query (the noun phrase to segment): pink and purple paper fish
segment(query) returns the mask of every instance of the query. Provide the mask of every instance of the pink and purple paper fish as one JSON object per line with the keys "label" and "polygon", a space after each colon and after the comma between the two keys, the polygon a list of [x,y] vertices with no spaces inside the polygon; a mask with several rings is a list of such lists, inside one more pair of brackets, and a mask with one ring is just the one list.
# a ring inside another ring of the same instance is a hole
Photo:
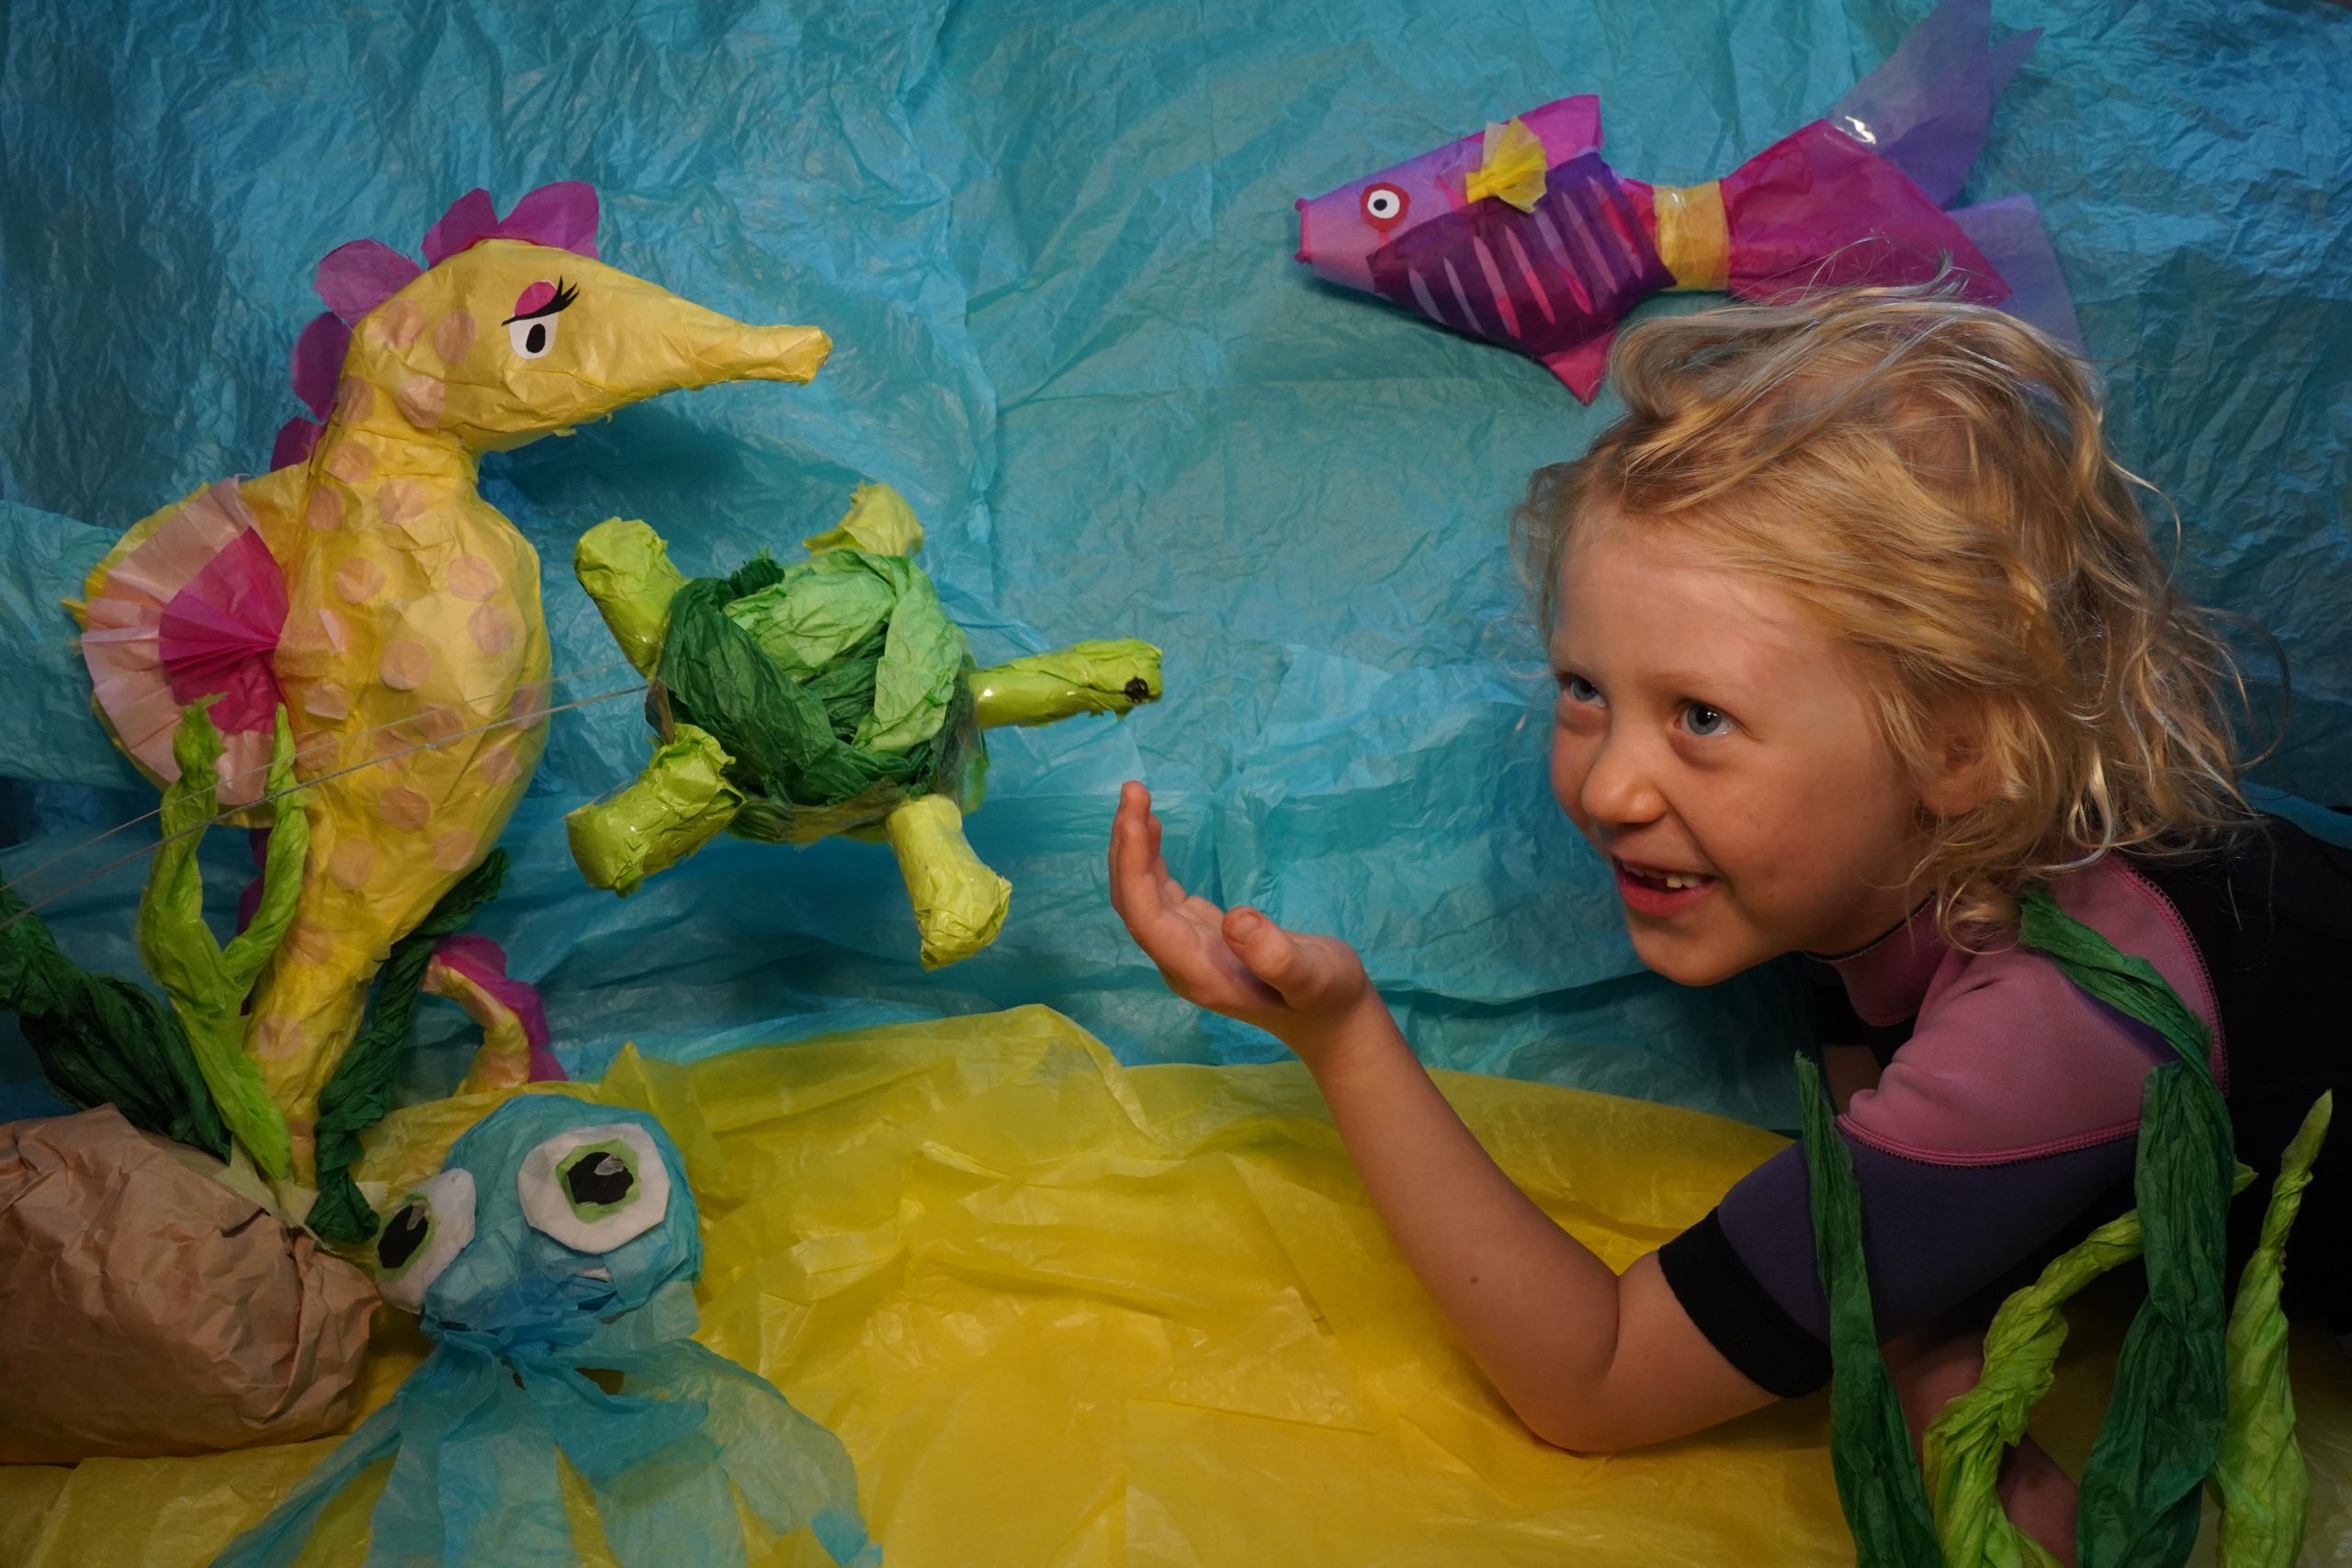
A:
{"label": "pink and purple paper fish", "polygon": [[1601,159],[1599,98],[1565,97],[1310,200],[1300,200],[1300,259],[1321,279],[1385,299],[1464,334],[1511,347],[1541,362],[1585,402],[1595,395],[1617,324],[1645,298],[1666,289],[1722,290],[1750,300],[1776,298],[1803,288],[1927,281],[1949,265],[1968,299],[2004,308],[2073,344],[2080,341],[2064,280],[2031,199],[2022,195],[1949,211],[1986,134],[1993,103],[2039,39],[2039,28],[1989,46],[1989,0],[1943,0],[1889,60],[1832,109],[1719,179],[1686,188],[1623,179]]}

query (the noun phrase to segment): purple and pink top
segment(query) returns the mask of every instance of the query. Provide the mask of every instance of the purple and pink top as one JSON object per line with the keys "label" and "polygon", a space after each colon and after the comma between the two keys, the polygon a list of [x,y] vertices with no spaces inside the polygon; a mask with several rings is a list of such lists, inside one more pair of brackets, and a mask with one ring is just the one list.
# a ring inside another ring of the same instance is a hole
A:
{"label": "purple and pink top", "polygon": [[[1808,959],[1825,992],[1815,1021],[1826,1044],[1870,1045],[1884,1064],[1877,1087],[1855,1092],[1837,1125],[1855,1161],[1874,1306],[1883,1338],[1961,1318],[1979,1328],[1998,1298],[2090,1228],[2130,1208],[2143,1078],[2173,1051],[2157,1034],[2074,987],[2051,958],[2010,942],[1972,953],[1945,941],[1926,908],[1874,944],[1840,957]],[[2301,1025],[2342,1011],[2318,996],[2352,957],[2352,857],[2273,819],[2244,847],[2183,873],[2112,853],[2049,885],[2060,908],[2157,971],[2212,1032],[2211,1070],[2231,1102],[2241,1157],[2267,1177],[2293,1122],[2323,1088],[2352,1085],[2352,1055],[2339,1027],[2324,1037]],[[1660,1251],[1667,1280],[1702,1333],[1750,1380],[1774,1393],[1799,1395],[1827,1381],[1826,1303],[1817,1272],[1803,1149],[1793,1144],[1737,1183],[1711,1215]],[[2344,1159],[2331,1150],[2316,1177],[2297,1232],[2299,1261],[2335,1258],[2303,1269],[2304,1297],[2339,1334],[2352,1329],[2352,1282],[2347,1282]],[[2256,1213],[2267,1180],[2249,1190]]]}

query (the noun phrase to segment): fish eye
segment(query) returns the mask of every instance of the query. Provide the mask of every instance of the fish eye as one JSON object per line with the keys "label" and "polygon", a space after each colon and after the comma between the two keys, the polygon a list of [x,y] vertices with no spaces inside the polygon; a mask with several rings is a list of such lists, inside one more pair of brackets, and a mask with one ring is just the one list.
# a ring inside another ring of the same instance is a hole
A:
{"label": "fish eye", "polygon": [[1363,193],[1361,203],[1363,217],[1375,229],[1385,231],[1393,228],[1405,219],[1409,206],[1408,194],[1397,186],[1383,182],[1368,186]]}
{"label": "fish eye", "polygon": [[461,1168],[450,1168],[426,1180],[395,1205],[375,1241],[378,1291],[386,1302],[411,1312],[421,1312],[424,1294],[475,1236],[476,1191],[471,1173]]}
{"label": "fish eye", "polygon": [[576,1128],[546,1140],[526,1156],[517,1174],[518,1194],[527,1222],[568,1248],[585,1253],[605,1253],[648,1232],[662,1221],[670,1204],[670,1175],[657,1147],[644,1128],[628,1122]]}

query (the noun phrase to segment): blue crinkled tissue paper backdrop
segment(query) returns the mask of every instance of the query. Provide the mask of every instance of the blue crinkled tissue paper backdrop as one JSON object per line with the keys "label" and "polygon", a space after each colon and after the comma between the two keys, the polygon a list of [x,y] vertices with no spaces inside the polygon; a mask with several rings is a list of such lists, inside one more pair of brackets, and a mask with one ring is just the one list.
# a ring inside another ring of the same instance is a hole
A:
{"label": "blue crinkled tissue paper backdrop", "polygon": [[[591,1075],[628,1039],[676,1057],[848,1025],[1041,1002],[1069,1012],[1129,1061],[1270,1059],[1274,1043],[1174,1002],[1115,925],[1101,864],[1116,784],[1136,774],[1160,792],[1176,874],[1199,890],[1354,939],[1430,1061],[1644,1096],[1787,1126],[1792,991],[1777,971],[1691,993],[1633,962],[1605,873],[1548,802],[1544,764],[1549,690],[1507,565],[1505,515],[1532,467],[1577,454],[1613,407],[1579,408],[1539,367],[1308,281],[1291,203],[1554,96],[1598,92],[1613,164],[1629,175],[1687,184],[1715,175],[1823,110],[1895,47],[1928,0],[1125,5],[710,0],[552,5],[12,0],[0,24],[0,859],[85,964],[135,974],[130,928],[152,827],[85,842],[153,804],[101,737],[60,599],[123,526],[210,479],[265,468],[317,258],[362,235],[409,250],[454,196],[581,177],[600,189],[605,259],[742,319],[819,323],[840,345],[817,384],[680,393],[485,464],[484,491],[541,550],[562,702],[614,690],[611,644],[565,567],[578,532],[613,513],[651,520],[688,572],[718,570],[830,524],[861,478],[898,485],[931,529],[925,558],[984,661],[1090,636],[1142,635],[1166,648],[1169,700],[1133,717],[1002,735],[974,845],[1017,886],[1004,937],[983,957],[926,977],[891,857],[858,843],[794,852],[724,840],[624,903],[582,886],[566,857],[560,813],[633,774],[645,748],[637,702],[618,697],[560,712],[534,790],[506,837],[517,872],[479,924],[546,993],[560,1055]],[[2003,102],[1963,200],[2028,191],[2040,200],[2108,387],[2120,449],[2178,502],[2191,591],[2261,622],[2293,658],[2295,723],[2262,780],[2323,803],[2352,798],[2352,276],[2340,249],[2352,194],[2352,10],[2331,3],[1999,4],[1996,29],[2048,28]],[[433,1006],[408,1077],[424,1093],[459,1070],[469,1025]],[[0,1051],[0,1115],[50,1104],[20,1042]],[[241,876],[239,835],[208,847],[224,905]]]}

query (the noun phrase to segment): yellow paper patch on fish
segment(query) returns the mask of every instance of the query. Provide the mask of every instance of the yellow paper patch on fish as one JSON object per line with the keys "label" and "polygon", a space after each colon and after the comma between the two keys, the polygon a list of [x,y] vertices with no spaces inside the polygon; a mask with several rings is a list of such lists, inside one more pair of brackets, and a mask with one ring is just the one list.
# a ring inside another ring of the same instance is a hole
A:
{"label": "yellow paper patch on fish", "polygon": [[[1691,1439],[1601,1461],[1560,1453],[1529,1437],[1478,1373],[1392,1248],[1304,1071],[1295,1066],[1123,1067],[1058,1014],[1025,1010],[730,1053],[686,1067],[624,1055],[601,1085],[547,1088],[653,1111],[680,1145],[702,1209],[702,1340],[765,1377],[845,1442],[859,1467],[863,1509],[888,1563],[1048,1568],[1262,1564],[1850,1564],[1827,1463],[1823,1401],[1787,1403]],[[1552,1215],[1620,1269],[1702,1216],[1729,1184],[1783,1144],[1777,1135],[1693,1112],[1518,1081],[1442,1073],[1441,1085],[1487,1145]],[[335,1446],[331,1440],[205,1457],[0,1471],[0,1561],[32,1568],[167,1568],[207,1562]],[[2298,1340],[2297,1397],[2316,1491],[2310,1540],[2352,1532],[2352,1370]],[[360,1179],[405,1191],[501,1097],[485,1094],[396,1111],[373,1133]],[[2086,1321],[2051,1402],[2061,1458],[2076,1458],[2104,1402],[2100,1325]],[[363,1404],[379,1404],[424,1351],[411,1319],[382,1314]],[[305,1562],[359,1563],[375,1486],[338,1498]],[[764,1542],[764,1564],[824,1562],[807,1536]],[[586,1562],[610,1562],[583,1506],[573,1523]]]}
{"label": "yellow paper patch on fish", "polygon": [[1464,197],[1473,201],[1490,196],[1498,197],[1523,212],[1532,212],[1544,193],[1547,159],[1543,142],[1521,118],[1515,118],[1506,122],[1487,125],[1480,165],[1465,178]]}

